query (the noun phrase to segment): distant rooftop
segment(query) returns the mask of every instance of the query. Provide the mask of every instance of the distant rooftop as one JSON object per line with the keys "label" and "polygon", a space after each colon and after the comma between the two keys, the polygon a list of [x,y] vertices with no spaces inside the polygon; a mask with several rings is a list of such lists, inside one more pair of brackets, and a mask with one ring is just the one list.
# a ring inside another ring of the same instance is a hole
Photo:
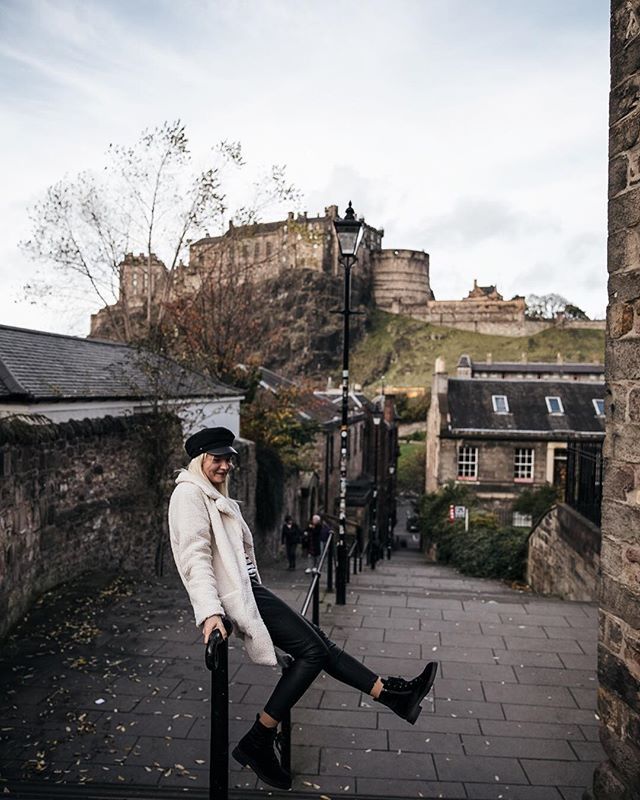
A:
{"label": "distant rooftop", "polygon": [[[502,435],[519,434],[542,435],[546,438],[580,436],[603,438],[605,429],[604,416],[599,414],[594,401],[604,402],[604,384],[600,382],[502,380],[450,378],[447,387],[447,408],[449,416],[449,431],[455,435]],[[494,397],[507,398],[497,406]],[[549,405],[546,398],[559,398]],[[504,409],[501,413],[496,412],[496,407]]]}
{"label": "distant rooftop", "polygon": [[240,390],[186,368],[165,357],[141,351],[125,344],[0,325],[0,401],[19,400],[23,401],[144,398],[160,394],[172,398],[238,396],[242,394]]}

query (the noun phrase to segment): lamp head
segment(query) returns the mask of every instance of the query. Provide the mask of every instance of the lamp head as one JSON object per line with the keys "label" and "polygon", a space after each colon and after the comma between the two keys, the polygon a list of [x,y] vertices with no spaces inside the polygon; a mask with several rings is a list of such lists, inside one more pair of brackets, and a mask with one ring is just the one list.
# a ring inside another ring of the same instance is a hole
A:
{"label": "lamp head", "polygon": [[341,256],[355,258],[359,246],[363,237],[364,227],[362,222],[356,218],[350,200],[344,218],[338,218],[334,219],[334,225],[340,249]]}

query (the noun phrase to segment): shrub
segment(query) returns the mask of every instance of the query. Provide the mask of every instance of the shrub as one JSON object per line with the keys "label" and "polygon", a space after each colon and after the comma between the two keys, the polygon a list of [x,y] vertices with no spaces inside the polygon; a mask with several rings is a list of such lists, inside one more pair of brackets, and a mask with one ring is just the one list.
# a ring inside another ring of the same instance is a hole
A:
{"label": "shrub", "polygon": [[558,502],[558,489],[548,484],[536,489],[527,489],[523,490],[513,504],[513,511],[531,515],[533,526],[545,515],[550,508]]}
{"label": "shrub", "polygon": [[419,494],[423,491],[425,480],[425,445],[422,443],[415,444],[409,443],[402,443],[400,446],[400,451],[397,468],[397,487],[400,492],[407,492]]}
{"label": "shrub", "polygon": [[[496,516],[477,507],[475,495],[466,487],[450,483],[437,492],[422,497],[420,513],[422,528],[426,549],[436,545],[438,561],[451,564],[467,575],[511,581],[523,580],[526,565],[528,530],[500,526]],[[469,530],[465,533],[463,521],[449,522],[449,505],[465,505],[470,509]]]}

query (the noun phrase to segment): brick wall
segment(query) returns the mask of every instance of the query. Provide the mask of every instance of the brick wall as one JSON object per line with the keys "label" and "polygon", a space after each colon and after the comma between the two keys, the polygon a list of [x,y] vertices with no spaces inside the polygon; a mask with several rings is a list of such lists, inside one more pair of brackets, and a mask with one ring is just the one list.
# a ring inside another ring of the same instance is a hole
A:
{"label": "brick wall", "polygon": [[597,800],[630,800],[640,796],[640,343],[640,0],[613,0],[611,24],[611,73],[609,167],[609,239],[608,246],[609,300],[606,343],[607,421],[601,555],[602,573],[600,592],[599,692],[600,736],[608,759],[595,772],[593,792]]}
{"label": "brick wall", "polygon": [[596,600],[599,568],[601,534],[599,529],[566,504],[560,504],[549,511],[532,532],[529,539],[527,573],[527,581],[534,591],[544,594],[559,596],[566,600],[592,602]]}

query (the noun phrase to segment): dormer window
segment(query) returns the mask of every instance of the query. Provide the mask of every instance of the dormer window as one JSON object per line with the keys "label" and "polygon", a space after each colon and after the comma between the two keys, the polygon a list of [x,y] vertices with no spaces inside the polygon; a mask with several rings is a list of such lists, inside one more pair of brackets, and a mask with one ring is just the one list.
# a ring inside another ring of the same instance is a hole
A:
{"label": "dormer window", "polygon": [[564,414],[564,411],[562,403],[561,398],[557,396],[548,396],[545,398],[548,411],[549,414],[560,415]]}
{"label": "dormer window", "polygon": [[605,406],[604,399],[598,398],[592,400],[595,409],[596,415],[600,417],[604,416],[605,412]]}
{"label": "dormer window", "polygon": [[507,396],[503,395],[493,395],[492,398],[493,409],[495,413],[500,414],[509,414],[509,408]]}

